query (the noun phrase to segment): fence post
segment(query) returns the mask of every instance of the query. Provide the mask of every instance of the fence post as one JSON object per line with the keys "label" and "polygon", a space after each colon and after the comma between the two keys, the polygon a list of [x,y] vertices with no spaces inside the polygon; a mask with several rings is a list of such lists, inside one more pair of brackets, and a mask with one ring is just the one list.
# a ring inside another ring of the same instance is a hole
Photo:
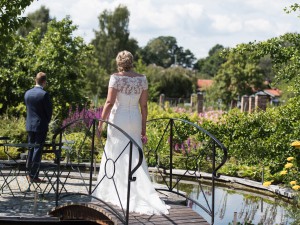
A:
{"label": "fence post", "polygon": [[249,96],[245,95],[243,95],[241,101],[241,112],[249,112]]}
{"label": "fence post", "polygon": [[252,113],[254,111],[255,107],[255,97],[256,96],[253,95],[249,96],[249,113]]}
{"label": "fence post", "polygon": [[194,111],[197,105],[197,96],[194,92],[192,95],[191,93],[190,100],[190,104],[192,111]]}
{"label": "fence post", "polygon": [[159,100],[159,102],[160,108],[161,106],[164,110],[165,99],[165,95],[163,94],[161,94]]}
{"label": "fence post", "polygon": [[203,106],[204,98],[202,93],[197,93],[197,112],[198,114],[203,112]]}
{"label": "fence post", "polygon": [[260,110],[266,110],[268,102],[269,102],[267,94],[266,94],[263,92],[258,92],[255,96],[255,109]]}

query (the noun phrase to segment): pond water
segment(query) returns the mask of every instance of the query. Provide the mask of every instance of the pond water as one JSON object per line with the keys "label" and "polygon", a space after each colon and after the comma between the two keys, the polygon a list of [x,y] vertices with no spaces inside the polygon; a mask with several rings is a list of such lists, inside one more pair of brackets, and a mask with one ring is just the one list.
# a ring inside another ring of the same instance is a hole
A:
{"label": "pond water", "polygon": [[[292,225],[300,224],[299,216],[300,214],[300,210],[295,208],[292,204],[288,203],[282,199],[270,197],[266,195],[234,189],[233,188],[217,186],[215,189],[215,225],[224,225],[233,224],[234,218],[236,218],[237,224],[272,225]],[[199,184],[195,182],[189,182],[189,184],[180,185],[179,189],[186,192],[193,199],[197,199],[201,204],[205,205],[205,200],[201,191]],[[191,202],[188,202],[189,206],[205,218],[209,223],[211,220],[210,216],[199,207]],[[212,198],[210,186],[202,185],[202,188],[206,195],[208,201],[210,204]]]}

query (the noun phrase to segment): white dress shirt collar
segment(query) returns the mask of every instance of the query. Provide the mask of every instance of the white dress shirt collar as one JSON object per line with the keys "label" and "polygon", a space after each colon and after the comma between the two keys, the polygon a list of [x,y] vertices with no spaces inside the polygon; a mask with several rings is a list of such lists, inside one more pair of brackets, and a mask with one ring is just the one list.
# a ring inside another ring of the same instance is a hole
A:
{"label": "white dress shirt collar", "polygon": [[44,88],[40,85],[36,84],[35,87],[38,87],[43,89]]}

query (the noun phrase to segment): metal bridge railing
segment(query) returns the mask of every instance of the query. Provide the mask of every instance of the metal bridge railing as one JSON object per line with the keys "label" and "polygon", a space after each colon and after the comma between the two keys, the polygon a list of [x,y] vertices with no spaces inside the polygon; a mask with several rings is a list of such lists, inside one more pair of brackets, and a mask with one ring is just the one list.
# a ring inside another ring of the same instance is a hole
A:
{"label": "metal bridge railing", "polygon": [[[211,216],[211,223],[214,224],[215,198],[215,179],[218,177],[217,172],[226,161],[227,157],[227,150],[219,140],[207,131],[199,126],[183,119],[167,118],[160,118],[151,120],[147,122],[147,129],[148,143],[142,148],[128,134],[117,126],[107,121],[103,121],[104,124],[112,126],[126,138],[128,142],[121,154],[124,154],[125,151],[129,151],[129,168],[120,168],[123,170],[127,169],[128,173],[127,202],[126,209],[122,208],[121,214],[116,210],[100,199],[94,197],[92,194],[95,189],[105,177],[98,184],[93,183],[93,175],[95,175],[95,157],[102,154],[104,149],[106,134],[104,129],[101,136],[96,128],[98,124],[99,120],[95,119],[91,120],[79,119],[72,122],[57,130],[53,136],[53,149],[57,150],[59,159],[63,156],[62,145],[58,144],[71,139],[75,140],[74,151],[68,158],[71,164],[67,167],[61,164],[61,160],[57,160],[59,170],[69,170],[69,175],[73,172],[79,173],[83,181],[81,184],[86,186],[86,191],[81,193],[62,193],[60,187],[62,184],[59,178],[61,171],[57,171],[56,194],[56,203],[57,207],[60,200],[71,195],[86,195],[98,200],[108,206],[124,224],[128,224],[129,216],[130,183],[135,181],[134,173],[142,163],[143,157],[143,150],[148,166],[156,166],[159,174],[167,188],[156,189],[178,194],[197,205]],[[206,204],[202,204],[196,200],[177,191],[179,184],[187,175],[195,177],[199,182],[202,193]],[[200,180],[201,176],[199,172],[207,172],[211,174],[211,203],[207,199]],[[133,165],[131,160],[133,151],[138,151],[138,160],[137,164]],[[83,171],[82,164],[83,160],[89,163],[88,171]],[[175,169],[181,169],[182,173],[174,175],[173,171]],[[89,173],[88,179],[84,179],[83,173]],[[116,190],[118,193],[118,186]]]}
{"label": "metal bridge railing", "polygon": [[[211,216],[211,224],[214,224],[215,200],[215,181],[218,176],[217,171],[223,166],[227,159],[227,150],[219,140],[213,135],[198,125],[186,120],[173,118],[160,118],[149,120],[147,124],[148,144],[144,147],[145,157],[149,166],[156,166],[158,173],[166,187],[164,188],[156,189],[159,191],[166,191],[175,193],[185,198],[198,206]],[[180,182],[184,180],[188,176],[193,177],[198,181],[203,197],[205,200],[205,204],[201,204],[197,199],[193,199],[185,195],[178,191]],[[201,172],[211,173],[211,202],[208,201],[207,195],[202,186],[201,177]],[[181,173],[174,175],[173,168],[180,169]]]}

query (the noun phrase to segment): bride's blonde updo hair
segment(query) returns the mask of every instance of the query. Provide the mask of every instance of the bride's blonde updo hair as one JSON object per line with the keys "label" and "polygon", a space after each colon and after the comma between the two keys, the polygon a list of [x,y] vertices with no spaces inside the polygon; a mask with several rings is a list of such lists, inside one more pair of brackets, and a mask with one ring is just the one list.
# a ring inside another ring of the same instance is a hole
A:
{"label": "bride's blonde updo hair", "polygon": [[124,51],[119,52],[116,58],[116,62],[118,67],[118,71],[121,72],[125,72],[130,71],[133,67],[133,55],[128,51],[124,50]]}

